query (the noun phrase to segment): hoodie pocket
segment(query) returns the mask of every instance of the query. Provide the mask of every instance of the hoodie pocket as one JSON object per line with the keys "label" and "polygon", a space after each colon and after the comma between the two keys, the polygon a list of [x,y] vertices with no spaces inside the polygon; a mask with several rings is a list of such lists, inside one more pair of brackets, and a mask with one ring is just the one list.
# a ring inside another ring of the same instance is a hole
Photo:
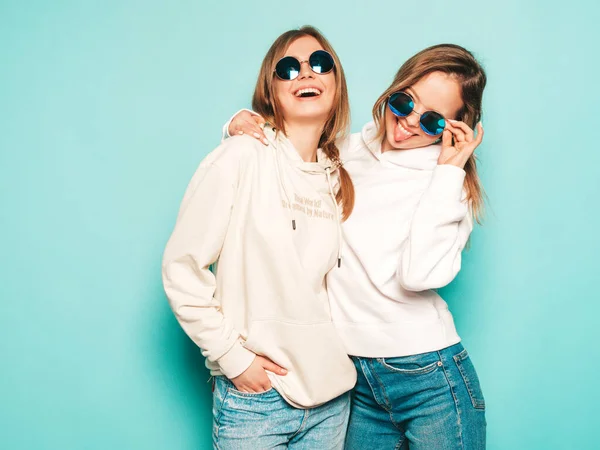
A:
{"label": "hoodie pocket", "polygon": [[288,322],[276,320],[262,320],[251,322],[248,339],[245,345],[251,351],[267,358],[289,371],[286,375],[278,375],[268,372],[269,377],[277,391],[292,405],[303,408],[318,406],[352,389],[356,381],[356,371],[341,342],[331,322],[309,324]]}

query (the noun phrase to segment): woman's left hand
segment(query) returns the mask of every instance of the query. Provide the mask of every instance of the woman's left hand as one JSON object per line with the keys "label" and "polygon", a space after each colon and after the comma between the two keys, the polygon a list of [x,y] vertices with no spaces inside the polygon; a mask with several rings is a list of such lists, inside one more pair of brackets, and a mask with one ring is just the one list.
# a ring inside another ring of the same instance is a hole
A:
{"label": "woman's left hand", "polygon": [[481,123],[476,125],[477,135],[474,137],[474,132],[468,125],[461,121],[447,120],[445,129],[442,138],[442,149],[438,160],[438,164],[450,164],[464,169],[466,163],[477,147],[481,144],[484,133]]}

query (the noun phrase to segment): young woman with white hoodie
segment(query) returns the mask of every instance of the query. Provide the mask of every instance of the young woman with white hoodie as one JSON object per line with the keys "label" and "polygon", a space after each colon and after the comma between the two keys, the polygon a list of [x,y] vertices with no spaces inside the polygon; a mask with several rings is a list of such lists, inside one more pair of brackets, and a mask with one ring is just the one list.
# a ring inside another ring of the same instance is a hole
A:
{"label": "young woman with white hoodie", "polygon": [[[175,227],[163,256],[163,283],[171,306],[182,328],[201,349],[211,374],[215,376],[213,412],[213,446],[218,449],[317,448],[342,449],[350,410],[350,392],[356,381],[356,371],[332,322],[325,281],[326,274],[338,264],[341,240],[340,221],[351,213],[354,199],[352,182],[340,164],[336,139],[348,129],[349,105],[343,69],[329,42],[314,28],[306,27],[286,32],[274,42],[263,61],[253,97],[253,108],[274,124],[263,131],[268,148],[249,136],[238,136],[227,140],[202,161],[185,194]],[[216,265],[214,274],[208,267]]]}
{"label": "young woman with white hoodie", "polygon": [[[469,238],[474,222],[482,213],[483,196],[473,153],[484,137],[480,122],[486,77],[484,70],[470,52],[456,45],[445,44],[428,48],[411,57],[400,69],[391,85],[378,99],[373,109],[374,122],[366,124],[362,131],[339,143],[343,165],[348,171],[355,185],[356,195],[353,213],[343,224],[343,263],[328,274],[327,281],[334,324],[358,370],[358,381],[353,393],[352,409],[346,444],[347,449],[397,449],[426,450],[485,449],[485,404],[477,375],[467,352],[462,346],[447,305],[435,290],[453,281],[461,266],[461,253]],[[261,140],[262,117],[243,110],[225,125],[224,134],[251,134]]]}

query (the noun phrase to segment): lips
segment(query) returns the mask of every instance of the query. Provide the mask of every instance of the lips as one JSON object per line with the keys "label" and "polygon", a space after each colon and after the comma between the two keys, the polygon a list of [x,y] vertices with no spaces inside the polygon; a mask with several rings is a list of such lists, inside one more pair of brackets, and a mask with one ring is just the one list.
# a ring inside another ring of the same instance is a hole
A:
{"label": "lips", "polygon": [[319,97],[323,92],[319,89],[315,87],[309,86],[311,87],[304,87],[297,90],[293,93],[295,97],[303,98]]}

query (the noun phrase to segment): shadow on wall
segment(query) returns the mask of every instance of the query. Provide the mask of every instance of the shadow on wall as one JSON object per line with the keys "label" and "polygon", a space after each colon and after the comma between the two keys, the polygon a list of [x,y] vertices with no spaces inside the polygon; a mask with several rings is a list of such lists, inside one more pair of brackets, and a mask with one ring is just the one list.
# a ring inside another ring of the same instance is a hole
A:
{"label": "shadow on wall", "polygon": [[208,382],[211,375],[205,366],[205,360],[200,350],[182,330],[169,306],[161,284],[152,292],[156,292],[152,301],[152,313],[147,315],[150,319],[151,346],[149,356],[155,378],[156,389],[160,397],[166,399],[160,404],[169,409],[166,413],[172,420],[180,422],[180,432],[186,435],[186,439],[179,436],[175,441],[185,442],[186,448],[203,449],[212,448],[211,432],[212,428],[212,383]]}

